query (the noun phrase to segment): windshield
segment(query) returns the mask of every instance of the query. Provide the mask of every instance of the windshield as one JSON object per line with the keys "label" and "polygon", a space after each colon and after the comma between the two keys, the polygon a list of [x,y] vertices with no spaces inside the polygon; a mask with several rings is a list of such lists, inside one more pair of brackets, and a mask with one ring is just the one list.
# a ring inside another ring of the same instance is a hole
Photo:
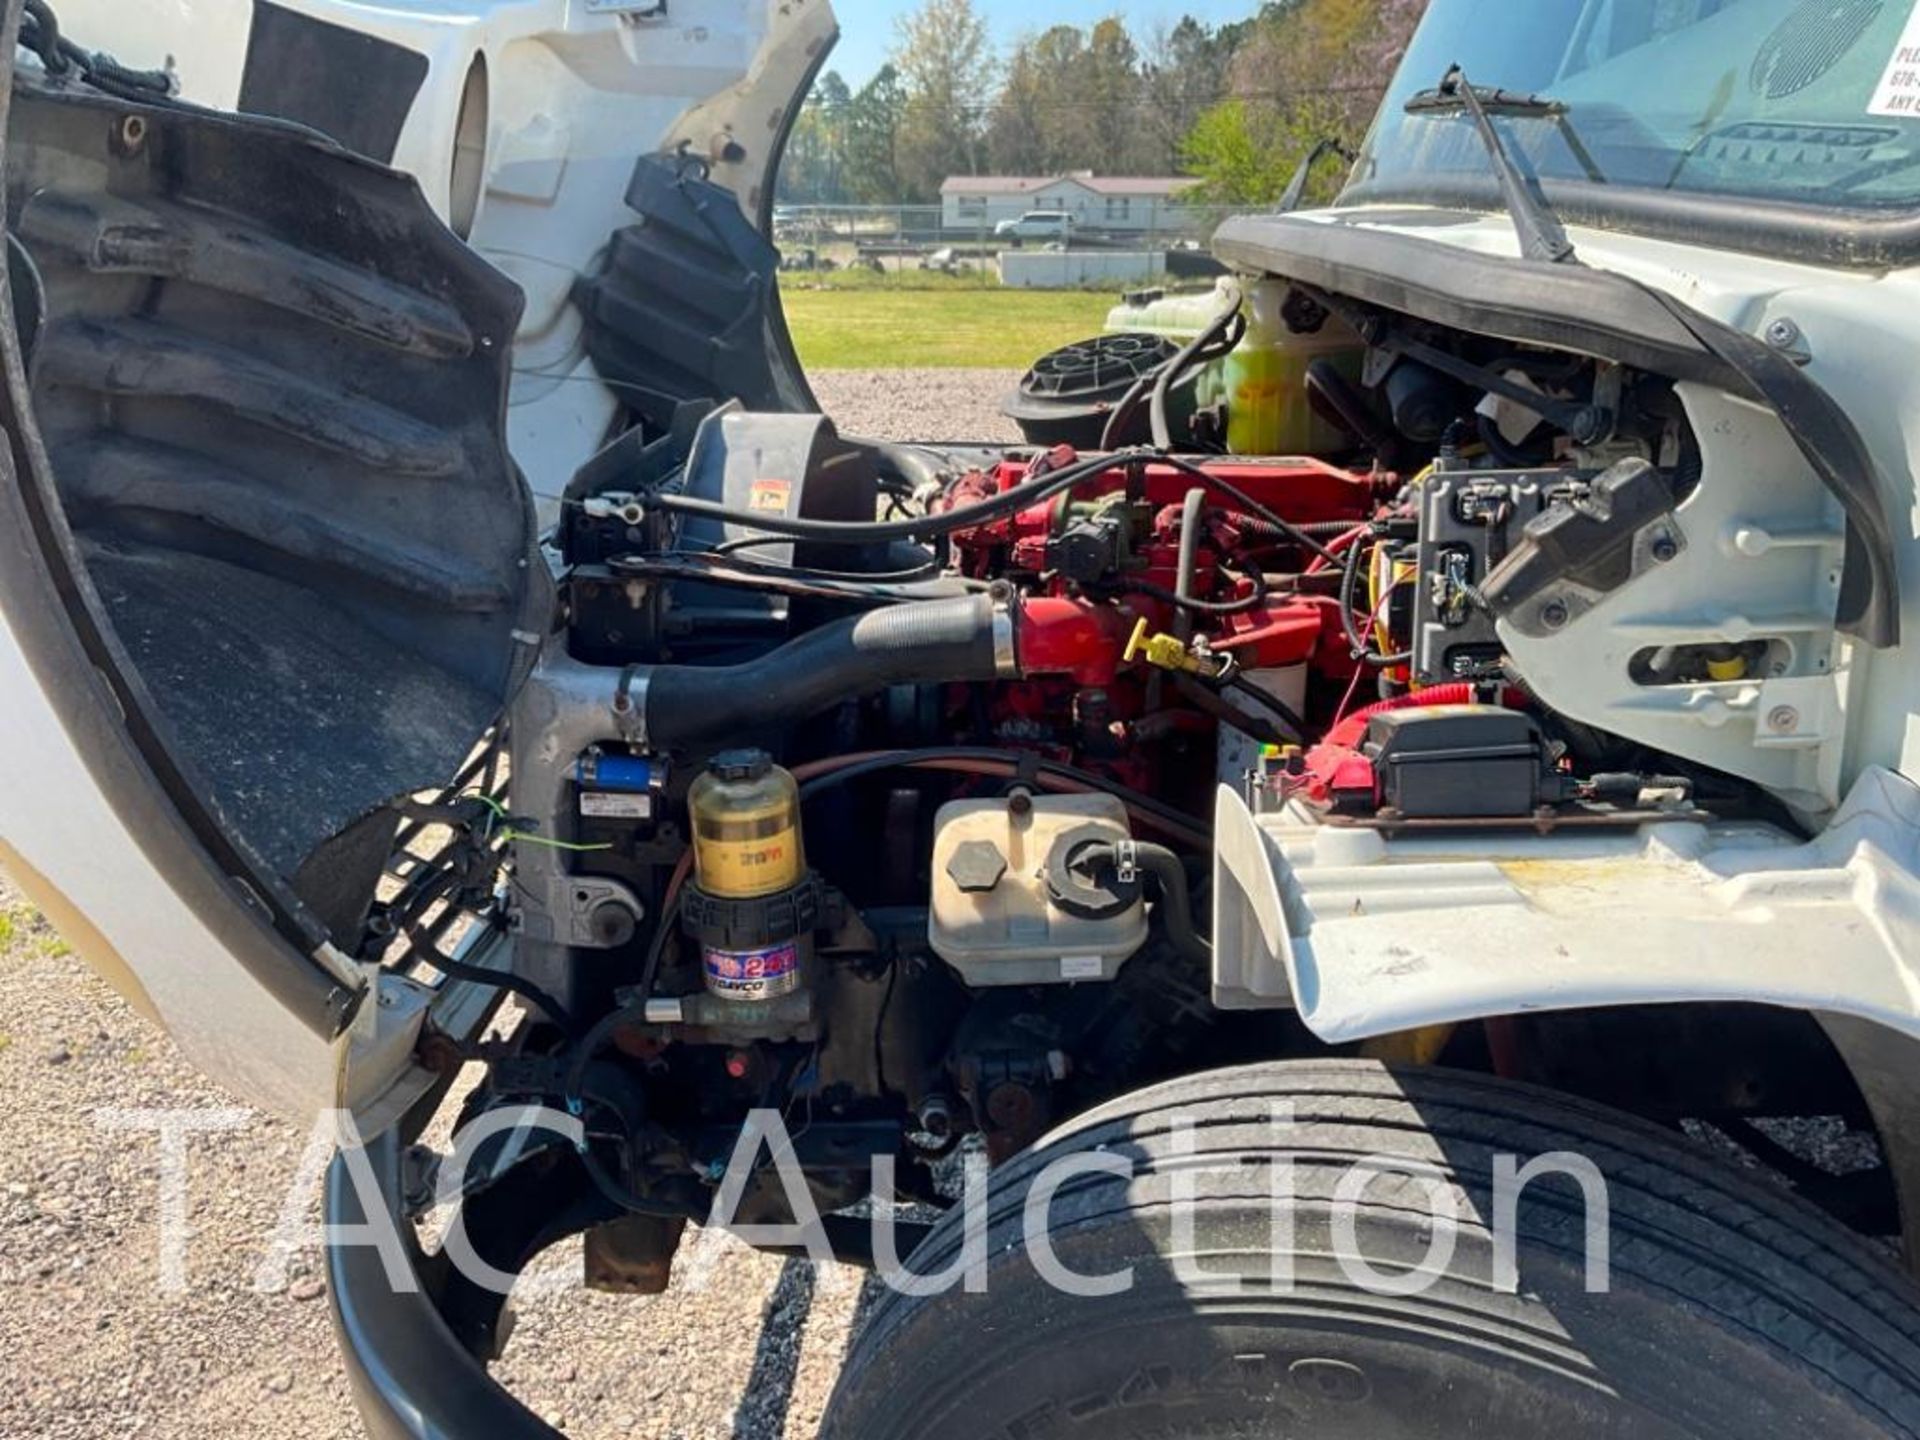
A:
{"label": "windshield", "polygon": [[1560,116],[1500,116],[1494,122],[1525,165],[1547,182],[1566,181],[1857,208],[1904,208],[1920,204],[1920,0],[1434,0],[1394,81],[1355,174],[1357,199],[1394,193],[1432,195],[1453,186],[1483,194],[1488,178],[1487,157],[1464,114],[1406,114],[1406,103],[1458,63],[1476,88],[1538,93],[1566,106]]}

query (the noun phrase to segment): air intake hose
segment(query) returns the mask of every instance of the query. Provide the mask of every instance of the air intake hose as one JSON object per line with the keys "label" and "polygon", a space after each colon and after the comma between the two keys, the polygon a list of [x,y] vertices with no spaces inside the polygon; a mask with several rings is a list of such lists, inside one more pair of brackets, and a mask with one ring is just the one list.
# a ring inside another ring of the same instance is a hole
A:
{"label": "air intake hose", "polygon": [[644,714],[646,743],[665,749],[725,741],[799,722],[840,702],[896,685],[990,680],[1015,673],[1011,613],[991,595],[899,604],[822,626],[752,662],[726,667],[660,666],[645,672]]}

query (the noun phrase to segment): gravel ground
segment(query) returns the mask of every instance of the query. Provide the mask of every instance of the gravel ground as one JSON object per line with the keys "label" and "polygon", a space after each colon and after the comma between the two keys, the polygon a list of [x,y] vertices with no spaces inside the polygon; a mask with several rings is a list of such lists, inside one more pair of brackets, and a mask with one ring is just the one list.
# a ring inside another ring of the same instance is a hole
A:
{"label": "gravel ground", "polygon": [[[0,1435],[70,1440],[129,1435],[171,1440],[322,1440],[360,1435],[329,1326],[318,1252],[297,1254],[279,1293],[256,1293],[257,1274],[308,1147],[305,1132],[250,1114],[239,1130],[195,1136],[189,1143],[188,1287],[180,1296],[159,1289],[156,1139],[104,1129],[100,1117],[114,1106],[230,1110],[234,1103],[191,1071],[167,1041],[84,970],[11,890],[0,884],[0,1024],[0,1091],[0,1284]],[[578,1247],[555,1252],[538,1271],[555,1289],[515,1303],[516,1327],[499,1374],[518,1395],[573,1436],[803,1438],[815,1435],[862,1293],[857,1271],[814,1276],[807,1267],[757,1255],[734,1242],[694,1236],[680,1258],[681,1285],[670,1298],[634,1299],[587,1293],[577,1285]],[[317,1223],[317,1195],[307,1190],[308,1215]]]}
{"label": "gravel ground", "polygon": [[808,375],[823,409],[834,417],[843,432],[872,438],[956,443],[1017,444],[1022,440],[1017,426],[1000,414],[1000,403],[1019,385],[1019,371],[951,369],[880,372],[868,371],[818,371]]}

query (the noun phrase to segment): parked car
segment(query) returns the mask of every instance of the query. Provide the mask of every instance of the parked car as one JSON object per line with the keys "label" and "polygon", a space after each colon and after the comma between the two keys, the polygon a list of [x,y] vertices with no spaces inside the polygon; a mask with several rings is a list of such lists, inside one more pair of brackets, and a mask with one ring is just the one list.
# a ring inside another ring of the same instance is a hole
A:
{"label": "parked car", "polygon": [[1011,240],[1017,245],[1029,240],[1066,241],[1072,239],[1077,223],[1075,216],[1064,212],[1032,211],[1020,217],[1003,220],[995,226],[996,238]]}
{"label": "parked car", "polygon": [[[327,1291],[366,1429],[376,1437],[553,1436],[487,1372],[507,1342],[506,1279],[576,1235],[596,1289],[661,1293],[690,1223],[881,1272],[823,1423],[832,1440],[1014,1436],[1913,1438],[1920,1426],[1920,1208],[1920,366],[1920,142],[1906,5],[1760,0],[1430,4],[1346,191],[1329,210],[1239,216],[1214,240],[1236,289],[1184,344],[1085,350],[1032,379],[1152,442],[1082,451],[862,442],[817,413],[782,319],[760,207],[780,156],[765,142],[834,38],[825,4],[540,5],[500,0],[302,0],[298,7],[71,0],[35,0],[5,82],[6,345],[0,347],[0,859],[82,955],[237,1096],[299,1117],[344,1110],[357,1130],[329,1173]],[[703,1353],[636,1355],[666,1395]],[[451,1093],[473,1153],[426,1145]],[[1219,366],[1206,406],[1179,406],[1192,367]],[[1072,222],[1036,212],[1010,238],[1063,239]]]}

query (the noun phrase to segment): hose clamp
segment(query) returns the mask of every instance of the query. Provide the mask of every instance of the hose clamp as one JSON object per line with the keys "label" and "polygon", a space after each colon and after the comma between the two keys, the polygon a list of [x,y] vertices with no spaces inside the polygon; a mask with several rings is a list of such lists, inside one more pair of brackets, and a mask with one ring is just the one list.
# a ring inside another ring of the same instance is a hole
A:
{"label": "hose clamp", "polygon": [[1019,678],[1021,673],[1017,653],[1013,589],[996,584],[991,599],[991,633],[995,668],[999,677],[1005,679]]}
{"label": "hose clamp", "polygon": [[613,714],[621,739],[644,750],[647,744],[647,695],[651,674],[651,668],[639,665],[629,665],[622,670],[612,701]]}

